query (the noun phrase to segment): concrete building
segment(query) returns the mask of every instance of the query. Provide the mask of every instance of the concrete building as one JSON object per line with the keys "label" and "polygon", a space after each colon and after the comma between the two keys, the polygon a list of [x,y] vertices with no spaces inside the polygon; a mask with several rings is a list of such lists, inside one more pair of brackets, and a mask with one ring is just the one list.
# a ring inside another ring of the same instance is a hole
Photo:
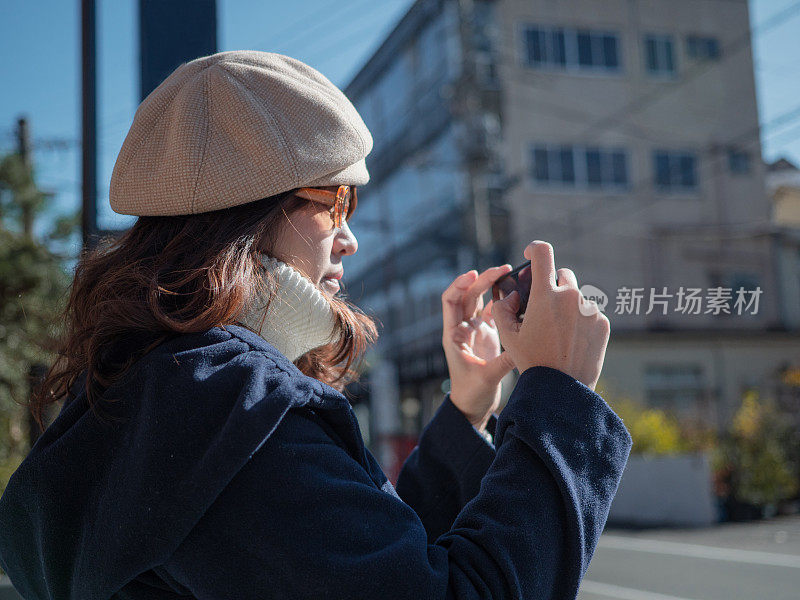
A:
{"label": "concrete building", "polygon": [[790,329],[795,330],[800,329],[800,169],[786,159],[780,159],[766,166],[766,179],[768,195],[771,205],[771,234],[773,241],[776,267],[778,271],[778,281],[781,287],[780,293],[782,322]]}
{"label": "concrete building", "polygon": [[[782,303],[770,211],[760,150],[747,1],[703,0],[578,0],[567,3],[544,0],[418,0],[345,89],[373,133],[375,147],[367,162],[373,179],[359,194],[360,204],[352,223],[361,248],[350,260],[345,283],[349,296],[385,325],[369,366],[380,365],[378,386],[360,389],[371,410],[370,425],[376,448],[389,461],[392,435],[418,432],[440,403],[448,376],[441,344],[441,294],[458,273],[495,264],[521,264],[525,245],[535,238],[553,243],[557,265],[574,269],[580,285],[590,283],[606,293],[612,332],[602,381],[609,394],[635,396],[687,416],[699,414],[723,426],[737,406],[742,386],[771,386],[787,363],[800,367],[800,335]],[[397,414],[383,425],[374,414]],[[503,389],[510,394],[514,376]]]}
{"label": "concrete building", "polygon": [[780,226],[800,228],[800,169],[787,159],[783,158],[766,165],[766,180],[769,198],[771,202],[773,223]]}

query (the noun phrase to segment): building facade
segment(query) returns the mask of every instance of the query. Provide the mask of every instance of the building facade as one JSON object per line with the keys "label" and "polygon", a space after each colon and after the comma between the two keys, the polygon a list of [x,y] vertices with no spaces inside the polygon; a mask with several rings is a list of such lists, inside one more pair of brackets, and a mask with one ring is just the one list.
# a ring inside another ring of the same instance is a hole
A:
{"label": "building facade", "polygon": [[[381,339],[367,363],[379,373],[363,390],[375,446],[387,466],[396,435],[415,435],[437,407],[449,382],[441,342],[441,294],[456,275],[469,269],[524,261],[522,251],[532,239],[552,242],[557,265],[572,268],[580,285],[591,284],[604,294],[612,331],[603,377],[605,389],[723,425],[737,405],[741,386],[768,385],[786,362],[800,366],[800,335],[786,320],[771,225],[771,213],[761,156],[747,1],[731,0],[721,11],[716,0],[578,0],[566,3],[543,0],[418,0],[345,89],[374,135],[375,147],[367,162],[372,176],[352,223],[361,249],[351,260],[345,286],[351,298],[382,322]],[[513,387],[513,374],[504,387],[506,397]]]}
{"label": "building facade", "polygon": [[800,329],[800,169],[786,159],[780,159],[767,165],[767,175],[766,179],[768,195],[771,203],[771,235],[773,239],[775,261],[778,271],[778,280],[781,287],[779,295],[782,299],[781,306],[781,319],[788,329]]}

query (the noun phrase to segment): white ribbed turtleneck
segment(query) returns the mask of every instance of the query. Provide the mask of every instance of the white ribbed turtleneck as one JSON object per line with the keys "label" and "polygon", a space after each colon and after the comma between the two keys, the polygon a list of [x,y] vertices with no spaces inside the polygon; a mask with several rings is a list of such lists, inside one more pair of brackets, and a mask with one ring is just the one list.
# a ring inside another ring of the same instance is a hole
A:
{"label": "white ribbed turtleneck", "polygon": [[269,306],[263,328],[259,329],[259,324],[264,314],[267,298],[258,298],[239,320],[273,345],[292,362],[307,351],[332,342],[335,320],[332,306],[325,295],[307,278],[301,272],[290,265],[273,257],[262,253],[260,259],[263,265],[275,275],[279,283],[277,293]]}

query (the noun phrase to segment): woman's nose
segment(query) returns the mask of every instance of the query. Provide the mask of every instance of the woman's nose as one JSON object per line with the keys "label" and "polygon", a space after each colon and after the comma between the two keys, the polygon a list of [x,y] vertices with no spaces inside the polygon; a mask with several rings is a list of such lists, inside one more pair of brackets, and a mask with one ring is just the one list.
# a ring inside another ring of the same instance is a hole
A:
{"label": "woman's nose", "polygon": [[339,253],[349,254],[352,255],[358,250],[358,243],[356,237],[350,229],[349,224],[345,221],[335,239],[335,251]]}

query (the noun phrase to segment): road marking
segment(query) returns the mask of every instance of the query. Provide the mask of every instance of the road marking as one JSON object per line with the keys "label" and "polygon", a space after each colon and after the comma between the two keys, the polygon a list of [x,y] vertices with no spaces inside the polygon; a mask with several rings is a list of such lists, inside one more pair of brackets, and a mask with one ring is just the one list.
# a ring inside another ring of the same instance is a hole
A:
{"label": "road marking", "polygon": [[598,546],[612,549],[636,551],[723,561],[793,568],[800,568],[800,556],[767,552],[715,547],[709,546],[621,536],[607,535],[601,535]]}
{"label": "road marking", "polygon": [[588,593],[613,598],[619,600],[693,600],[687,598],[661,594],[653,592],[624,587],[592,581],[583,580],[580,587],[580,591],[584,591]]}

